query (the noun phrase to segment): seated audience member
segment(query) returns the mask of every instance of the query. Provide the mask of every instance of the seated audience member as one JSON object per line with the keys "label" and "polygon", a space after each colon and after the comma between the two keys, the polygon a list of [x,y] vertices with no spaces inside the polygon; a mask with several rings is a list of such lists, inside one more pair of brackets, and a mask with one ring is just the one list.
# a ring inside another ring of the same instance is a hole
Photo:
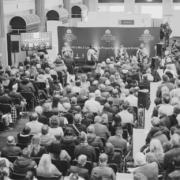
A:
{"label": "seated audience member", "polygon": [[111,132],[111,136],[114,136],[116,132],[116,128],[118,127],[122,127],[121,121],[121,117],[119,115],[115,115],[113,121],[112,120]]}
{"label": "seated audience member", "polygon": [[109,138],[110,134],[108,129],[106,125],[101,124],[102,120],[100,116],[96,116],[94,120],[95,124],[93,125],[95,130],[95,134],[100,137],[104,138],[106,140]]}
{"label": "seated audience member", "polygon": [[157,163],[153,162],[151,163],[147,163],[146,160],[145,155],[142,153],[137,153],[134,158],[135,158],[135,161],[136,163],[139,167],[134,170],[133,174],[140,173],[141,173],[146,176],[147,180],[158,180],[158,167]]}
{"label": "seated audience member", "polygon": [[135,91],[135,88],[130,88],[128,97],[124,100],[126,100],[130,103],[128,104],[133,107],[137,107],[138,103],[138,98],[134,95]]}
{"label": "seated audience member", "polygon": [[74,174],[79,174],[77,175],[84,179],[87,180],[89,180],[90,179],[88,170],[84,168],[85,165],[87,161],[87,156],[83,155],[81,155],[78,157],[77,164],[76,166],[70,166],[70,169],[68,171],[69,174],[73,173]]}
{"label": "seated audience member", "polygon": [[38,122],[40,122],[40,123],[48,125],[49,123],[49,121],[47,117],[43,115],[43,110],[41,106],[37,106],[35,109],[35,111],[38,115]]}
{"label": "seated audience member", "polygon": [[19,92],[17,92],[18,87],[17,84],[12,86],[12,90],[9,94],[9,97],[16,99],[19,99],[21,101],[25,101],[25,100]]}
{"label": "seated audience member", "polygon": [[95,162],[96,158],[95,150],[94,147],[90,146],[87,141],[87,137],[86,133],[82,132],[81,132],[79,137],[80,143],[80,145],[76,146],[75,149],[74,154],[76,159],[82,154],[87,156],[88,161]]}
{"label": "seated audience member", "polygon": [[122,111],[119,113],[118,114],[121,118],[121,123],[124,124],[128,123],[132,124],[133,123],[133,119],[134,119],[132,114],[128,112],[129,105],[127,105],[129,104],[124,102],[123,105],[123,111]]}
{"label": "seated audience member", "polygon": [[83,118],[81,122],[83,124],[87,126],[85,127],[87,127],[93,123],[94,119],[94,114],[90,112],[89,113],[87,109],[84,109],[82,110]]}
{"label": "seated audience member", "polygon": [[111,143],[115,148],[121,149],[124,154],[126,153],[127,149],[127,142],[124,138],[123,140],[122,133],[123,135],[123,129],[121,127],[117,127],[116,130],[116,134],[115,136],[111,136],[108,140],[107,142]]}
{"label": "seated audience member", "polygon": [[37,166],[35,161],[32,159],[30,157],[31,152],[30,151],[28,148],[24,148],[26,149],[23,149],[22,154],[21,156],[17,158],[13,164],[14,166],[14,172],[18,174],[25,174],[29,171],[34,171]]}
{"label": "seated audience member", "polygon": [[99,157],[99,165],[96,167],[94,167],[91,173],[91,179],[93,180],[97,179],[95,178],[97,174],[99,174],[103,180],[104,179],[115,180],[116,178],[115,174],[112,168],[109,167],[107,163],[108,159],[108,156],[105,154],[101,154]]}
{"label": "seated audience member", "polygon": [[56,140],[52,142],[50,146],[50,152],[51,160],[59,161],[63,161],[63,160],[67,161],[71,161],[71,158],[68,153],[64,150],[62,150],[60,141]]}
{"label": "seated audience member", "polygon": [[72,93],[78,95],[79,95],[79,93],[81,89],[81,82],[82,81],[78,80],[75,82],[75,86],[72,87]]}
{"label": "seated audience member", "polygon": [[[111,102],[107,103],[105,103],[104,106],[102,113],[103,114],[107,114],[108,118],[108,121],[112,122],[113,117],[113,113],[111,111],[111,107],[109,103]],[[110,99],[107,100],[110,101]],[[113,100],[112,99],[112,101],[113,101]]]}
{"label": "seated audience member", "polygon": [[109,123],[108,119],[108,115],[104,113],[103,113],[101,117],[102,122],[101,120],[101,122],[102,124],[107,126],[108,128],[108,121]]}
{"label": "seated audience member", "polygon": [[28,127],[31,129],[31,134],[34,135],[39,134],[41,131],[41,129],[43,125],[42,123],[38,122],[38,114],[36,113],[32,113],[31,118],[31,122],[27,122],[26,125]]}
{"label": "seated audience member", "polygon": [[88,89],[90,93],[94,93],[98,88],[99,83],[98,82],[96,79],[95,81],[93,81],[91,86],[89,86],[89,89]]}
{"label": "seated audience member", "polygon": [[123,92],[127,97],[129,94],[129,89],[127,89],[125,88],[125,84],[122,82],[120,85],[120,89],[122,94]]}
{"label": "seated audience member", "polygon": [[64,145],[71,146],[69,145],[74,145],[74,146],[79,144],[79,142],[76,136],[74,131],[71,127],[67,127],[64,132],[64,135],[61,139],[61,144]]}
{"label": "seated audience member", "polygon": [[106,98],[102,97],[101,94],[100,90],[96,90],[95,93],[95,101],[97,101],[102,105],[104,105],[106,102],[107,101]]}
{"label": "seated audience member", "polygon": [[123,102],[120,98],[119,93],[117,89],[115,89],[112,91],[113,105],[116,106],[121,106]]}
{"label": "seated audience member", "polygon": [[31,138],[32,140],[33,135],[30,134],[31,130],[30,128],[26,126],[25,128],[24,126],[22,133],[18,133],[17,138],[18,143],[23,144],[30,144],[31,142]]}
{"label": "seated audience member", "polygon": [[71,127],[74,131],[76,135],[77,137],[81,131],[82,133],[82,131],[86,133],[86,126],[83,124],[81,124],[82,118],[81,114],[76,114],[74,118],[74,124],[70,124],[69,127]]}
{"label": "seated audience member", "polygon": [[21,155],[22,151],[21,148],[16,146],[15,138],[12,136],[8,136],[6,140],[6,146],[2,148],[1,152],[2,156],[8,157],[9,156],[16,156]]}
{"label": "seated audience member", "polygon": [[128,77],[130,78],[127,78],[127,85],[124,87],[127,89],[129,89],[136,86],[133,82],[132,78]]}
{"label": "seated audience member", "polygon": [[94,147],[98,147],[100,150],[101,151],[105,150],[104,149],[103,144],[100,138],[101,137],[96,136],[94,127],[95,126],[91,125],[89,127],[88,125],[87,132],[87,140],[89,145]]}
{"label": "seated audience member", "polygon": [[35,93],[35,89],[33,85],[29,80],[29,78],[25,76],[25,78],[24,76],[22,80],[19,84],[18,86],[18,90],[21,94],[21,92],[25,92],[34,94]]}
{"label": "seated audience member", "polygon": [[55,136],[49,133],[49,127],[47,125],[43,125],[42,130],[41,128],[41,133],[39,134],[41,141],[41,145],[46,146],[50,146],[52,142],[56,140]]}
{"label": "seated audience member", "polygon": [[49,133],[55,136],[56,138],[56,136],[59,137],[57,136],[61,137],[64,136],[64,133],[61,127],[59,127],[60,124],[58,116],[54,116],[56,115],[52,116],[49,120],[50,127],[49,128]]}
{"label": "seated audience member", "polygon": [[60,178],[62,175],[61,171],[60,173],[59,171],[56,167],[56,166],[52,164],[50,155],[48,154],[44,154],[41,158],[38,166],[36,170],[37,178],[38,176],[41,177],[45,177],[47,178],[56,177],[56,176]]}
{"label": "seated audience member", "polygon": [[85,103],[86,100],[88,99],[87,94],[87,89],[82,88],[79,93],[79,96],[77,98],[77,102],[78,104]]}
{"label": "seated audience member", "polygon": [[31,143],[28,147],[29,150],[30,148],[30,156],[33,157],[40,157],[44,154],[47,153],[46,148],[43,146],[41,146],[41,140],[39,136],[40,135],[34,135],[31,140]]}
{"label": "seated audience member", "polygon": [[5,89],[4,91],[4,95],[2,96],[0,96],[0,103],[3,104],[10,104],[11,106],[12,102],[12,98],[8,96],[8,95],[10,91]]}
{"label": "seated audience member", "polygon": [[111,143],[107,142],[109,143],[106,143],[105,150],[106,155],[107,153],[108,158],[108,162],[106,163],[113,163],[117,164],[118,168],[120,165],[121,160],[122,156],[121,158],[122,155],[121,154],[114,151],[114,147]]}
{"label": "seated audience member", "polygon": [[71,100],[71,107],[70,111],[73,113],[80,113],[81,112],[81,108],[77,103],[77,98],[76,97],[72,97]]}
{"label": "seated audience member", "polygon": [[135,173],[137,174],[134,174],[133,180],[147,180],[146,176],[144,176],[144,175],[140,173]]}
{"label": "seated audience member", "polygon": [[95,94],[94,93],[90,93],[89,96],[89,100],[86,101],[84,107],[85,108],[89,110],[91,112],[96,113],[100,113],[102,109],[100,103],[99,102],[95,100]]}
{"label": "seated audience member", "polygon": [[171,136],[171,140],[170,141],[172,145],[171,149],[169,151],[165,153],[164,157],[163,166],[166,171],[166,175],[167,174],[171,173],[174,169],[174,167],[172,163],[173,163],[172,160],[177,157],[179,156],[180,152],[180,147],[179,149],[180,141],[180,137],[179,135],[175,133],[175,134]]}
{"label": "seated audience member", "polygon": [[75,96],[72,92],[72,87],[69,85],[68,85],[65,90],[66,90],[65,95],[64,96],[69,98],[69,99]]}

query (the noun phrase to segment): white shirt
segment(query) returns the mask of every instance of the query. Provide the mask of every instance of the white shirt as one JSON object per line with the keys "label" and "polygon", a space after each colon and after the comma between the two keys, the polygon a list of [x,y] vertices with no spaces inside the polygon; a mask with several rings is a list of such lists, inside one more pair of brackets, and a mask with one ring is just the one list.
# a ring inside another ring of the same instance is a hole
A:
{"label": "white shirt", "polygon": [[72,88],[72,93],[75,94],[80,92],[81,88],[82,87],[74,86]]}
{"label": "white shirt", "polygon": [[166,114],[167,116],[171,116],[174,112],[174,107],[172,105],[168,104],[163,104],[158,108],[162,108],[165,110],[163,111],[167,113]]}
{"label": "white shirt", "polygon": [[49,128],[49,133],[55,136],[62,136],[60,137],[64,136],[64,135],[63,131],[61,127],[56,127],[58,128]]}
{"label": "white shirt", "polygon": [[121,117],[122,123],[131,123],[132,125],[133,121],[133,115],[128,112],[127,110],[124,110],[119,113],[117,114]]}
{"label": "white shirt", "polygon": [[95,99],[89,99],[91,100],[87,100],[85,103],[84,107],[90,111],[90,112],[97,113],[102,111],[102,109],[100,103],[94,100]]}
{"label": "white shirt", "polygon": [[125,100],[127,100],[129,102],[130,106],[135,107],[137,107],[138,103],[138,98],[133,95],[130,94]]}
{"label": "white shirt", "polygon": [[27,127],[31,128],[31,134],[34,135],[39,134],[41,131],[41,127],[42,129],[43,124],[37,121],[30,121],[32,122],[27,122],[26,125]]}

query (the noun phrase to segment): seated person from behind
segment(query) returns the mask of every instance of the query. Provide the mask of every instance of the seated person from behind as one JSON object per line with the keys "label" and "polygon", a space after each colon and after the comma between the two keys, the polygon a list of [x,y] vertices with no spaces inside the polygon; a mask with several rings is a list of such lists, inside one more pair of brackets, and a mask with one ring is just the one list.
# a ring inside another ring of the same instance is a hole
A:
{"label": "seated person from behind", "polygon": [[56,167],[56,166],[52,164],[50,155],[49,154],[45,154],[41,157],[38,167],[36,168],[36,172],[37,176],[49,178],[52,177],[59,177],[59,179],[62,175],[61,171],[60,173],[59,171]]}
{"label": "seated person from behind", "polygon": [[135,161],[136,163],[139,167],[134,170],[133,174],[140,173],[141,173],[146,176],[147,180],[158,180],[158,167],[157,163],[153,162],[152,163],[148,163],[146,162],[146,158],[144,154],[139,152],[140,153],[137,153],[135,157]]}
{"label": "seated person from behind", "polygon": [[31,138],[34,136],[30,134],[31,130],[30,128],[26,126],[27,127],[24,127],[22,132],[20,133],[18,133],[17,138],[18,143],[23,144],[30,144],[31,142]]}
{"label": "seated person from behind", "polygon": [[82,132],[81,132],[79,137],[80,141],[80,145],[76,146],[75,149],[74,154],[76,159],[82,154],[87,156],[88,161],[95,162],[96,158],[95,150],[94,147],[90,146],[87,142],[87,137],[86,133]]}
{"label": "seated person from behind", "polygon": [[14,168],[14,172],[18,174],[25,174],[29,171],[34,171],[37,166],[36,162],[32,159],[30,157],[30,153],[31,155],[30,149],[26,148],[24,149],[23,150],[22,155],[16,159],[14,163],[13,162]]}
{"label": "seated person from behind", "polygon": [[17,147],[16,145],[15,138],[12,136],[8,136],[6,142],[6,146],[2,148],[1,152],[2,156],[8,157],[9,156],[16,156],[21,155],[22,151],[21,148]]}
{"label": "seated person from behind", "polygon": [[99,164],[98,166],[93,168],[91,174],[91,180],[95,180],[96,178],[95,179],[96,174],[99,174],[100,175],[102,179],[115,180],[116,180],[116,177],[114,172],[112,168],[109,167],[107,163],[108,161],[108,156],[105,154],[101,154],[99,157]]}
{"label": "seated person from behind", "polygon": [[85,165],[87,161],[87,156],[83,155],[81,155],[78,157],[77,164],[76,166],[70,166],[70,169],[68,171],[69,174],[73,173],[74,174],[78,174],[78,175],[86,180],[89,180],[90,179],[88,170],[84,168]]}
{"label": "seated person from behind", "polygon": [[0,96],[0,103],[3,104],[10,104],[11,106],[12,102],[12,98],[8,96],[8,95],[10,91],[7,89],[4,90],[4,95],[2,96]]}
{"label": "seated person from behind", "polygon": [[100,138],[101,137],[96,136],[95,132],[94,134],[95,130],[93,125],[90,125],[87,129],[87,138],[88,144],[94,147],[98,147],[100,150],[101,151],[105,150],[104,149],[103,143],[102,142]]}
{"label": "seated person from behind", "polygon": [[41,139],[41,145],[46,146],[52,145],[51,144],[52,142],[56,140],[55,136],[49,133],[49,127],[47,125],[43,125],[42,130],[41,128],[41,133],[39,135]]}

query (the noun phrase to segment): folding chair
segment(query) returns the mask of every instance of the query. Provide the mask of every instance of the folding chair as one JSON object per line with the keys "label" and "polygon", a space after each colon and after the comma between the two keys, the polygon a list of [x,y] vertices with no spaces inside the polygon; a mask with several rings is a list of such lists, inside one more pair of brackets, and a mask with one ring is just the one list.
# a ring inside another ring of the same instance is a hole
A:
{"label": "folding chair", "polygon": [[94,147],[96,155],[96,162],[99,162],[100,151],[99,147]]}
{"label": "folding chair", "polygon": [[16,180],[24,180],[26,175],[27,174],[20,174],[14,173],[11,175],[11,179]]}
{"label": "folding chair", "polygon": [[108,163],[109,166],[113,169],[115,174],[116,174],[118,169],[117,164],[113,163]]}

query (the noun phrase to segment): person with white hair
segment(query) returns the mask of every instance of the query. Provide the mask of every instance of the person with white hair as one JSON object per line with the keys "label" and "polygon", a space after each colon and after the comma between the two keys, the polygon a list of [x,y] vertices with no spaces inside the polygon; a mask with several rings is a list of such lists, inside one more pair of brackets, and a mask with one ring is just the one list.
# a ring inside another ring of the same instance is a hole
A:
{"label": "person with white hair", "polygon": [[89,110],[90,112],[97,113],[97,114],[101,112],[102,110],[101,106],[99,102],[95,100],[95,94],[94,93],[90,93],[89,96],[89,100],[86,101],[84,107],[85,108]]}
{"label": "person with white hair", "polygon": [[81,145],[76,146],[74,151],[74,155],[76,159],[80,156],[78,155],[85,155],[87,156],[87,160],[93,162],[97,161],[96,160],[96,155],[94,147],[90,146],[87,141],[87,135],[86,133],[82,131],[79,136],[80,144]]}
{"label": "person with white hair", "polygon": [[70,126],[74,131],[77,137],[78,135],[79,137],[80,132],[82,132],[82,131],[86,133],[86,126],[83,124],[81,124],[82,119],[82,115],[80,114],[75,114],[74,119],[74,123],[73,124],[69,124],[69,128]]}
{"label": "person with white hair", "polygon": [[52,164],[50,155],[48,154],[44,154],[41,158],[38,166],[36,170],[37,177],[38,176],[45,177],[47,178],[54,177],[56,176],[60,178],[62,175],[61,171],[60,173],[59,171],[54,164]]}
{"label": "person with white hair", "polygon": [[77,175],[81,177],[85,180],[89,180],[89,174],[88,170],[84,168],[85,165],[87,161],[87,156],[85,155],[81,155],[78,157],[77,164],[76,166],[70,166],[70,169],[68,171],[69,174],[73,173],[74,174],[79,174]]}
{"label": "person with white hair", "polygon": [[101,63],[98,63],[96,68],[95,73],[100,73],[101,75],[101,77],[104,73],[104,71],[101,67]]}
{"label": "person with white hair", "polygon": [[140,173],[141,173],[146,176],[147,180],[158,180],[158,166],[156,162],[148,163],[146,162],[146,158],[144,154],[139,152],[139,153],[136,154],[134,158],[135,162],[139,167],[134,170],[133,174]]}
{"label": "person with white hair", "polygon": [[61,53],[62,51],[62,58],[64,59],[73,58],[74,54],[73,50],[71,49],[67,42],[64,43],[64,48],[63,46]]}
{"label": "person with white hair", "polygon": [[123,92],[127,97],[129,94],[129,89],[127,89],[125,88],[125,84],[123,82],[121,83],[120,84],[121,95]]}
{"label": "person with white hair", "polygon": [[49,119],[45,116],[43,114],[43,110],[41,106],[37,106],[36,108],[35,106],[35,111],[38,115],[38,122],[40,122],[40,123],[48,125],[49,123]]}
{"label": "person with white hair", "polygon": [[100,116],[96,116],[94,120],[95,124],[93,125],[95,130],[95,132],[94,133],[98,136],[104,138],[106,140],[110,137],[110,133],[106,125],[101,124],[102,120]]}
{"label": "person with white hair", "polygon": [[104,153],[102,154],[100,154],[99,159],[99,165],[96,167],[92,169],[91,175],[91,179],[93,180],[97,179],[94,177],[98,174],[100,175],[102,179],[116,180],[116,177],[114,172],[112,168],[108,166],[107,161],[108,163],[108,156]]}

